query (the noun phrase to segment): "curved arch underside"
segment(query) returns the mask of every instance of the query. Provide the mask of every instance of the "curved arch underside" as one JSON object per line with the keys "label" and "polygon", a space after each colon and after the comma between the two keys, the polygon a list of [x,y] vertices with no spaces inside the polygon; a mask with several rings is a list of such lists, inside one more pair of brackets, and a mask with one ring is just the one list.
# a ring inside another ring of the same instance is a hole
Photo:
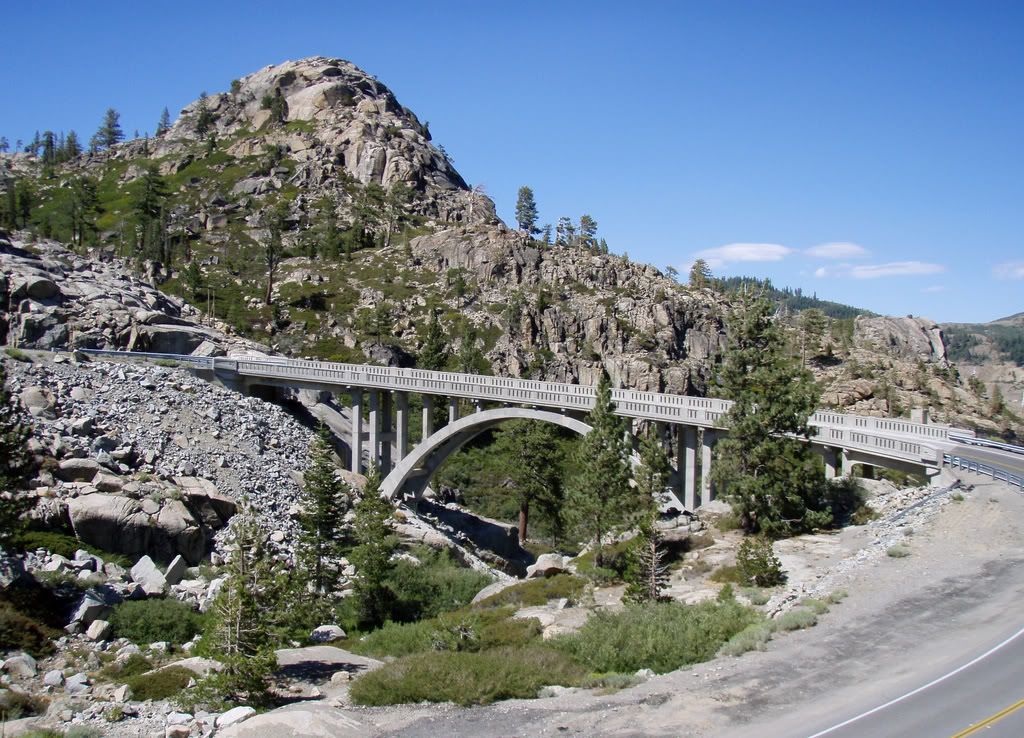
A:
{"label": "curved arch underside", "polygon": [[400,493],[420,496],[434,473],[450,455],[478,435],[509,420],[533,420],[551,423],[585,436],[592,428],[583,421],[555,412],[518,407],[504,407],[478,412],[462,417],[440,429],[416,446],[387,476],[381,483],[381,493],[391,499]]}

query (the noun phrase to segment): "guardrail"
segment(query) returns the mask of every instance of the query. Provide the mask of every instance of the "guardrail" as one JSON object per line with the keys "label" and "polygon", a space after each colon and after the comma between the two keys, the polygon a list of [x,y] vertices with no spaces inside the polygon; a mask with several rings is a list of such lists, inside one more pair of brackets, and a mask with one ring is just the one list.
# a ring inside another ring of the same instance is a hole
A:
{"label": "guardrail", "polygon": [[996,449],[1018,454],[1024,455],[1024,447],[1014,445],[966,435],[959,432],[949,433],[949,440],[955,442],[970,445]]}
{"label": "guardrail", "polygon": [[187,355],[126,351],[91,349],[75,349],[88,355],[107,356],[122,358],[145,358],[191,364],[208,368],[214,368],[214,357],[198,357]]}
{"label": "guardrail", "polygon": [[943,461],[945,465],[989,476],[994,480],[1005,481],[1010,484],[1016,486],[1024,493],[1024,476],[1019,475],[1000,468],[947,453],[943,455]]}

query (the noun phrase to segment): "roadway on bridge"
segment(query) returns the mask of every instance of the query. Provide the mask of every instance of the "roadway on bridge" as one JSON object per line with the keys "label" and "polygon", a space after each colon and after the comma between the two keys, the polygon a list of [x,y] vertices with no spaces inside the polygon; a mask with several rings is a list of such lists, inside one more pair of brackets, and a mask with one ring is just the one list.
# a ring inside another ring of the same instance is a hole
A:
{"label": "roadway on bridge", "polygon": [[951,453],[965,459],[997,467],[1015,474],[1024,476],[1024,454],[1019,454],[1004,452],[963,444],[955,446]]}

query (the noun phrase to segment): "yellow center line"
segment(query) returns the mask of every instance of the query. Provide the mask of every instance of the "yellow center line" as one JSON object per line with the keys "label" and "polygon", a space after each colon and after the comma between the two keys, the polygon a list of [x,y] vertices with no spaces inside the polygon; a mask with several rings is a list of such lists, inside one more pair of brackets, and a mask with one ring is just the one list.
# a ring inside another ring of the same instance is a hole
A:
{"label": "yellow center line", "polygon": [[952,738],[963,738],[973,734],[982,729],[990,726],[1024,706],[1024,698],[997,713],[976,724],[971,726],[965,730],[954,735]]}

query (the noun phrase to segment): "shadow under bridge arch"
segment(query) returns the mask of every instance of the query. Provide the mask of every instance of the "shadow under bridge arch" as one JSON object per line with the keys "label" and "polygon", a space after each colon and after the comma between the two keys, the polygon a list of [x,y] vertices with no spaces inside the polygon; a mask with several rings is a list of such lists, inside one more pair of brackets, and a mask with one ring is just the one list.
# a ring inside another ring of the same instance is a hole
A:
{"label": "shadow under bridge arch", "polygon": [[551,423],[584,435],[590,432],[591,426],[577,419],[555,412],[517,407],[505,407],[473,413],[463,417],[441,428],[419,444],[394,468],[381,483],[381,494],[391,499],[402,493],[418,497],[423,493],[434,473],[450,455],[478,435],[509,420],[533,420]]}

